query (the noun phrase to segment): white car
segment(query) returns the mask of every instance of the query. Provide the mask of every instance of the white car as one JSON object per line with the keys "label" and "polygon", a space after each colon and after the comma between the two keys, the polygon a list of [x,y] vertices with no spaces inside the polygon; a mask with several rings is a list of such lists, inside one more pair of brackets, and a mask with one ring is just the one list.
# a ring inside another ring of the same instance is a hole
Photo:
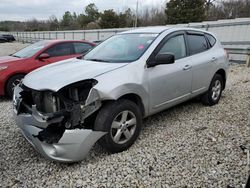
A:
{"label": "white car", "polygon": [[218,103],[226,84],[228,64],[227,55],[217,38],[211,33],[202,30],[187,28],[149,27],[120,33],[104,41],[91,51],[85,55],[84,59],[71,59],[52,64],[36,70],[26,76],[21,84],[15,88],[14,97],[14,104],[17,123],[26,138],[39,152],[49,159],[66,162],[70,162],[82,160],[97,141],[105,148],[111,152],[120,152],[129,148],[135,141],[139,135],[143,118],[164,110],[168,108],[195,97],[200,96],[202,102],[208,105],[214,105]]}

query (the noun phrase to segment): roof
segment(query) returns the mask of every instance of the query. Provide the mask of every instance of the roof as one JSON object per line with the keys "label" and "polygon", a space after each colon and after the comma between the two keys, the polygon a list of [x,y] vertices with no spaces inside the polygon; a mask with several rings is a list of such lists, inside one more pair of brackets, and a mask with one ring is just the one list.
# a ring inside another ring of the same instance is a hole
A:
{"label": "roof", "polygon": [[151,27],[137,28],[133,29],[120,33],[122,34],[139,33],[150,33],[159,34],[167,30],[168,30],[172,29],[176,31],[179,30],[189,30],[193,31],[209,33],[211,34],[210,32],[200,29],[189,27],[185,27],[169,26],[149,26]]}
{"label": "roof", "polygon": [[89,41],[83,40],[73,40],[59,39],[54,39],[50,40],[41,40],[43,41],[50,45],[50,44],[54,44],[64,42],[78,42],[87,43],[91,45],[96,45],[94,43]]}
{"label": "roof", "polygon": [[152,26],[150,27],[138,28],[123,32],[122,33],[122,34],[129,33],[155,33],[157,34],[169,29],[170,29],[170,27],[162,26],[156,26],[152,27]]}

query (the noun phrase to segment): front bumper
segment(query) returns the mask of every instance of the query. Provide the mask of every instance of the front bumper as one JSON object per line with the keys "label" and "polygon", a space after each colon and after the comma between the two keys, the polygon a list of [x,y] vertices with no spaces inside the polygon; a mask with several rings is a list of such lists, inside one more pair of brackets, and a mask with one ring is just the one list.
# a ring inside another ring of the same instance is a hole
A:
{"label": "front bumper", "polygon": [[17,115],[16,118],[17,125],[19,126],[24,136],[31,144],[37,151],[45,157],[52,160],[62,162],[74,162],[83,160],[89,152],[93,145],[106,133],[104,132],[95,131],[84,129],[65,130],[65,131],[58,143],[48,144],[39,140],[38,134],[43,130],[32,125],[26,124],[26,120],[32,115],[23,115]]}
{"label": "front bumper", "polygon": [[62,162],[74,162],[83,160],[89,152],[92,147],[102,136],[106,134],[105,132],[95,131],[88,129],[65,129],[62,136],[57,142],[50,144],[40,139],[39,134],[48,126],[48,122],[44,121],[43,115],[37,112],[33,106],[31,113],[19,113],[19,107],[21,103],[20,94],[19,96],[20,88],[16,87],[14,94],[14,114],[17,124],[20,128],[24,136],[31,144],[37,151],[45,157],[52,160]]}

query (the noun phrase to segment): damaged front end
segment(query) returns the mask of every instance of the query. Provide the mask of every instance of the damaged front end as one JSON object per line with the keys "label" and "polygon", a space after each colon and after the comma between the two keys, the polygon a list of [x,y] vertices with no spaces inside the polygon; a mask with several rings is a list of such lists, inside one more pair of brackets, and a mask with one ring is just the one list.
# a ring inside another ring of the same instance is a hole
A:
{"label": "damaged front end", "polygon": [[34,148],[44,156],[55,161],[69,162],[80,161],[86,156],[93,145],[106,133],[98,131],[94,131],[92,126],[89,120],[102,105],[97,91],[93,88],[97,81],[92,79],[72,84],[61,89],[57,92],[47,91],[39,91],[33,90],[21,84],[15,88],[13,99],[14,109],[17,123],[26,139],[34,146]]}

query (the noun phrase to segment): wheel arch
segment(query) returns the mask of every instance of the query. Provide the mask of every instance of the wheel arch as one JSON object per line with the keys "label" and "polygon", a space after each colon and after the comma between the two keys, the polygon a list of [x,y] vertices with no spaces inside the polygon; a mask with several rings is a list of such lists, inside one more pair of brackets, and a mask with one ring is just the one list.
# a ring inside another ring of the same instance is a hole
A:
{"label": "wheel arch", "polygon": [[20,75],[21,75],[25,76],[27,73],[22,72],[19,72],[12,74],[8,76],[8,77],[4,83],[4,92],[5,96],[7,92],[7,85],[10,79],[15,76]]}
{"label": "wheel arch", "polygon": [[139,108],[141,112],[143,117],[145,116],[145,109],[144,105],[140,96],[134,93],[128,93],[130,94],[126,94],[121,96],[116,100],[125,99],[129,100],[135,103]]}
{"label": "wheel arch", "polygon": [[215,74],[218,74],[222,76],[223,82],[223,91],[225,89],[226,83],[226,71],[224,69],[220,69],[218,70],[217,70]]}

